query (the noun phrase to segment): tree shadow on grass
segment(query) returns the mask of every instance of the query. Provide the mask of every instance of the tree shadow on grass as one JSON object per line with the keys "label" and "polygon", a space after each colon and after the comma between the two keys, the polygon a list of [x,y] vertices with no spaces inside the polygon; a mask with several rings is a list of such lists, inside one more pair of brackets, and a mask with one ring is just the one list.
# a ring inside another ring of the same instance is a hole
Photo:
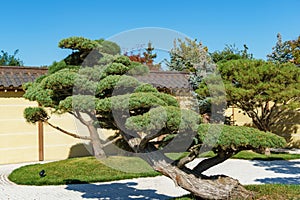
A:
{"label": "tree shadow on grass", "polygon": [[136,189],[137,183],[133,182],[128,182],[126,183],[119,183],[95,184],[75,184],[67,185],[66,189],[75,191],[83,193],[82,196],[83,199],[90,199],[94,198],[99,199],[109,199],[128,200],[132,199],[145,200],[155,199],[160,200],[173,198],[162,194],[158,194],[157,195],[156,190],[150,189]]}
{"label": "tree shadow on grass", "polygon": [[283,184],[300,184],[300,161],[286,161],[282,160],[274,161],[260,161],[256,160],[252,162],[254,162],[254,166],[263,167],[267,170],[275,173],[288,175],[287,176],[287,177],[264,178],[254,180],[256,181],[267,184],[276,184],[274,183]]}

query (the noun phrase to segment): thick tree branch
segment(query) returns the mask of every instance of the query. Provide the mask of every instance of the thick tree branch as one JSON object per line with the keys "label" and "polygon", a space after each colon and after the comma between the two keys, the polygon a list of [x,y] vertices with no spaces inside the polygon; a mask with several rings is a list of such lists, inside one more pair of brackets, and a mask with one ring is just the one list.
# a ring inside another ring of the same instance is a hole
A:
{"label": "thick tree branch", "polygon": [[86,126],[88,126],[88,122],[85,120],[83,118],[79,111],[75,111],[76,115],[73,115],[78,119],[79,119],[80,122]]}
{"label": "thick tree branch", "polygon": [[272,107],[270,112],[271,112],[273,118],[275,118],[279,116],[285,111],[287,110],[283,108],[281,109],[279,109],[279,107],[277,103],[275,102],[273,106]]}
{"label": "thick tree branch", "polygon": [[177,167],[181,169],[182,168],[188,163],[193,161],[196,157],[197,158],[200,152],[200,148],[198,147],[201,145],[197,145],[195,146],[191,149],[189,154],[188,156],[183,158],[178,161],[176,165],[177,165]]}
{"label": "thick tree branch", "polygon": [[71,136],[75,138],[86,140],[91,140],[91,138],[87,136],[81,136],[67,131],[59,127],[54,125],[47,121],[44,122],[53,128],[60,131],[61,132],[67,135]]}
{"label": "thick tree branch", "polygon": [[103,148],[115,142],[120,139],[122,139],[122,137],[120,134],[119,136],[111,140],[104,144],[103,143]]}
{"label": "thick tree branch", "polygon": [[163,132],[161,131],[154,131],[153,133],[149,133],[143,137],[142,138],[139,145],[139,149],[144,149],[149,141],[162,135],[163,135]]}
{"label": "thick tree branch", "polygon": [[255,111],[249,110],[251,111],[246,111],[247,115],[251,118],[253,122],[257,127],[257,128],[261,130],[264,129],[261,127],[263,127],[261,123],[261,119],[260,121],[259,117]]}
{"label": "thick tree branch", "polygon": [[123,131],[120,130],[120,133],[123,139],[124,139],[134,152],[138,152],[139,150],[139,148],[138,148],[140,144],[141,139],[140,139],[139,135],[135,132],[131,131],[129,131],[126,133],[125,134],[126,130],[124,131]]}
{"label": "thick tree branch", "polygon": [[226,151],[220,150],[217,155],[214,157],[206,159],[200,162],[197,166],[193,168],[193,171],[199,174],[200,172],[200,174],[212,167],[223,162],[228,159],[236,153],[233,151]]}
{"label": "thick tree branch", "polygon": [[[154,145],[149,144],[140,152],[139,157],[141,158],[145,161],[151,166],[153,167],[155,164],[156,163],[162,161],[169,163],[171,165],[176,166],[176,162],[173,160],[167,157],[163,152],[158,150]],[[207,176],[194,172],[190,169],[184,166],[180,169],[180,170],[188,174],[192,174],[200,178],[207,178]],[[154,168],[156,171],[155,167]]]}
{"label": "thick tree branch", "polygon": [[263,120],[265,122],[269,121],[267,119],[270,113],[269,104],[269,102],[266,102],[264,106],[262,103],[261,108],[262,109],[261,116],[261,120]]}

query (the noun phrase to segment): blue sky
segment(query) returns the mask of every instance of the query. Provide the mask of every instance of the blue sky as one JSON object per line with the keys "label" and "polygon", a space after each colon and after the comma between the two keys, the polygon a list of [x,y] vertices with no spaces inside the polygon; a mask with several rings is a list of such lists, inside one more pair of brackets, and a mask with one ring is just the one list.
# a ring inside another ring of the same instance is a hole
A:
{"label": "blue sky", "polygon": [[285,40],[295,39],[300,33],[300,14],[299,10],[300,0],[190,0],[182,1],[160,0],[143,1],[139,0],[123,1],[109,0],[111,1],[91,0],[84,1],[74,0],[55,0],[49,1],[19,0],[1,1],[1,10],[0,49],[12,54],[15,49],[21,50],[18,55],[24,62],[25,66],[37,66],[48,65],[65,57],[70,51],[58,48],[57,44],[61,39],[72,36],[83,36],[91,39],[108,38],[125,31],[146,27],[159,27],[180,32],[192,38],[196,38],[208,47],[210,51],[223,49],[226,44],[234,44],[241,49],[246,43],[254,57],[264,59],[276,42],[276,35],[279,31]]}

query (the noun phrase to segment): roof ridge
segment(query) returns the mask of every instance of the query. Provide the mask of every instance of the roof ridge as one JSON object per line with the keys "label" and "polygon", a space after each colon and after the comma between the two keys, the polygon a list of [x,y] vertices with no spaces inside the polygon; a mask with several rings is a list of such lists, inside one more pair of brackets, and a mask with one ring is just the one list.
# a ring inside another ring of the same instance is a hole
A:
{"label": "roof ridge", "polygon": [[155,73],[160,74],[190,74],[188,72],[178,71],[150,71],[150,73],[154,73],[153,74]]}
{"label": "roof ridge", "polygon": [[[31,82],[42,75],[47,73],[47,68],[15,66],[0,66],[0,86],[3,90],[3,88],[12,87],[19,88],[23,84],[27,82]],[[171,71],[150,71],[150,73],[145,76],[136,76],[137,79],[143,82],[151,84],[158,85],[158,87],[173,89],[181,88],[182,89],[189,89],[190,85],[188,79],[189,73],[185,72]]]}
{"label": "roof ridge", "polygon": [[36,70],[48,70],[48,68],[46,67],[40,67],[26,66],[0,66],[0,69],[27,69],[31,70],[29,69]]}

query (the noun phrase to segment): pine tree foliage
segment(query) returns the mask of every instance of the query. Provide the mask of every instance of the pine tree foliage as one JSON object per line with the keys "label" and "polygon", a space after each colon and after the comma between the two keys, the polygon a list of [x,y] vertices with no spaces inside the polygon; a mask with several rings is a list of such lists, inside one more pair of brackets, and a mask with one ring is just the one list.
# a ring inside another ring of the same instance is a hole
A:
{"label": "pine tree foliage", "polygon": [[[300,104],[299,100],[300,92],[300,69],[291,63],[284,63],[284,64],[268,62],[260,60],[246,60],[243,59],[239,60],[233,60],[226,62],[219,63],[218,67],[225,86],[228,105],[234,105],[241,109],[252,119],[254,124],[262,131],[270,131],[270,127],[275,124],[277,120],[281,118],[281,114],[285,111],[299,108]],[[207,86],[203,81],[196,92],[200,95],[209,96]]]}
{"label": "pine tree foliage", "polygon": [[[171,178],[181,187],[200,197],[214,199],[217,193],[219,200],[234,195],[241,197],[250,194],[237,181],[228,177],[222,177],[209,179],[201,173],[224,161],[241,150],[271,147],[282,147],[285,143],[284,139],[271,133],[267,133],[246,127],[235,127],[216,125],[201,125],[200,115],[192,110],[181,109],[175,97],[159,92],[153,86],[136,80],[135,75],[146,75],[148,67],[132,61],[126,56],[100,54],[100,55],[93,66],[78,66],[70,65],[66,62],[57,63],[47,75],[35,81],[24,86],[26,92],[24,98],[38,102],[40,106],[36,108],[31,107],[24,110],[24,116],[28,122],[33,123],[41,121],[66,134],[77,138],[90,140],[96,157],[101,158],[107,157],[104,148],[109,143],[124,144],[153,167],[154,169]],[[50,111],[61,114],[70,113],[89,129],[90,136],[81,136],[67,131],[52,124]],[[188,150],[189,154],[183,158],[173,161],[166,157],[160,147],[164,147],[172,151],[176,147],[180,147],[182,151]],[[212,149],[218,156],[200,161],[192,170],[184,166],[195,159],[202,152]],[[118,131],[116,137],[104,141],[100,139],[97,130],[101,128],[108,128]],[[66,41],[62,44],[68,48],[78,49],[77,43]],[[90,50],[95,43],[88,40],[82,40],[81,47],[87,41],[88,45],[84,49]],[[210,189],[211,195],[197,186],[200,185]]]}

